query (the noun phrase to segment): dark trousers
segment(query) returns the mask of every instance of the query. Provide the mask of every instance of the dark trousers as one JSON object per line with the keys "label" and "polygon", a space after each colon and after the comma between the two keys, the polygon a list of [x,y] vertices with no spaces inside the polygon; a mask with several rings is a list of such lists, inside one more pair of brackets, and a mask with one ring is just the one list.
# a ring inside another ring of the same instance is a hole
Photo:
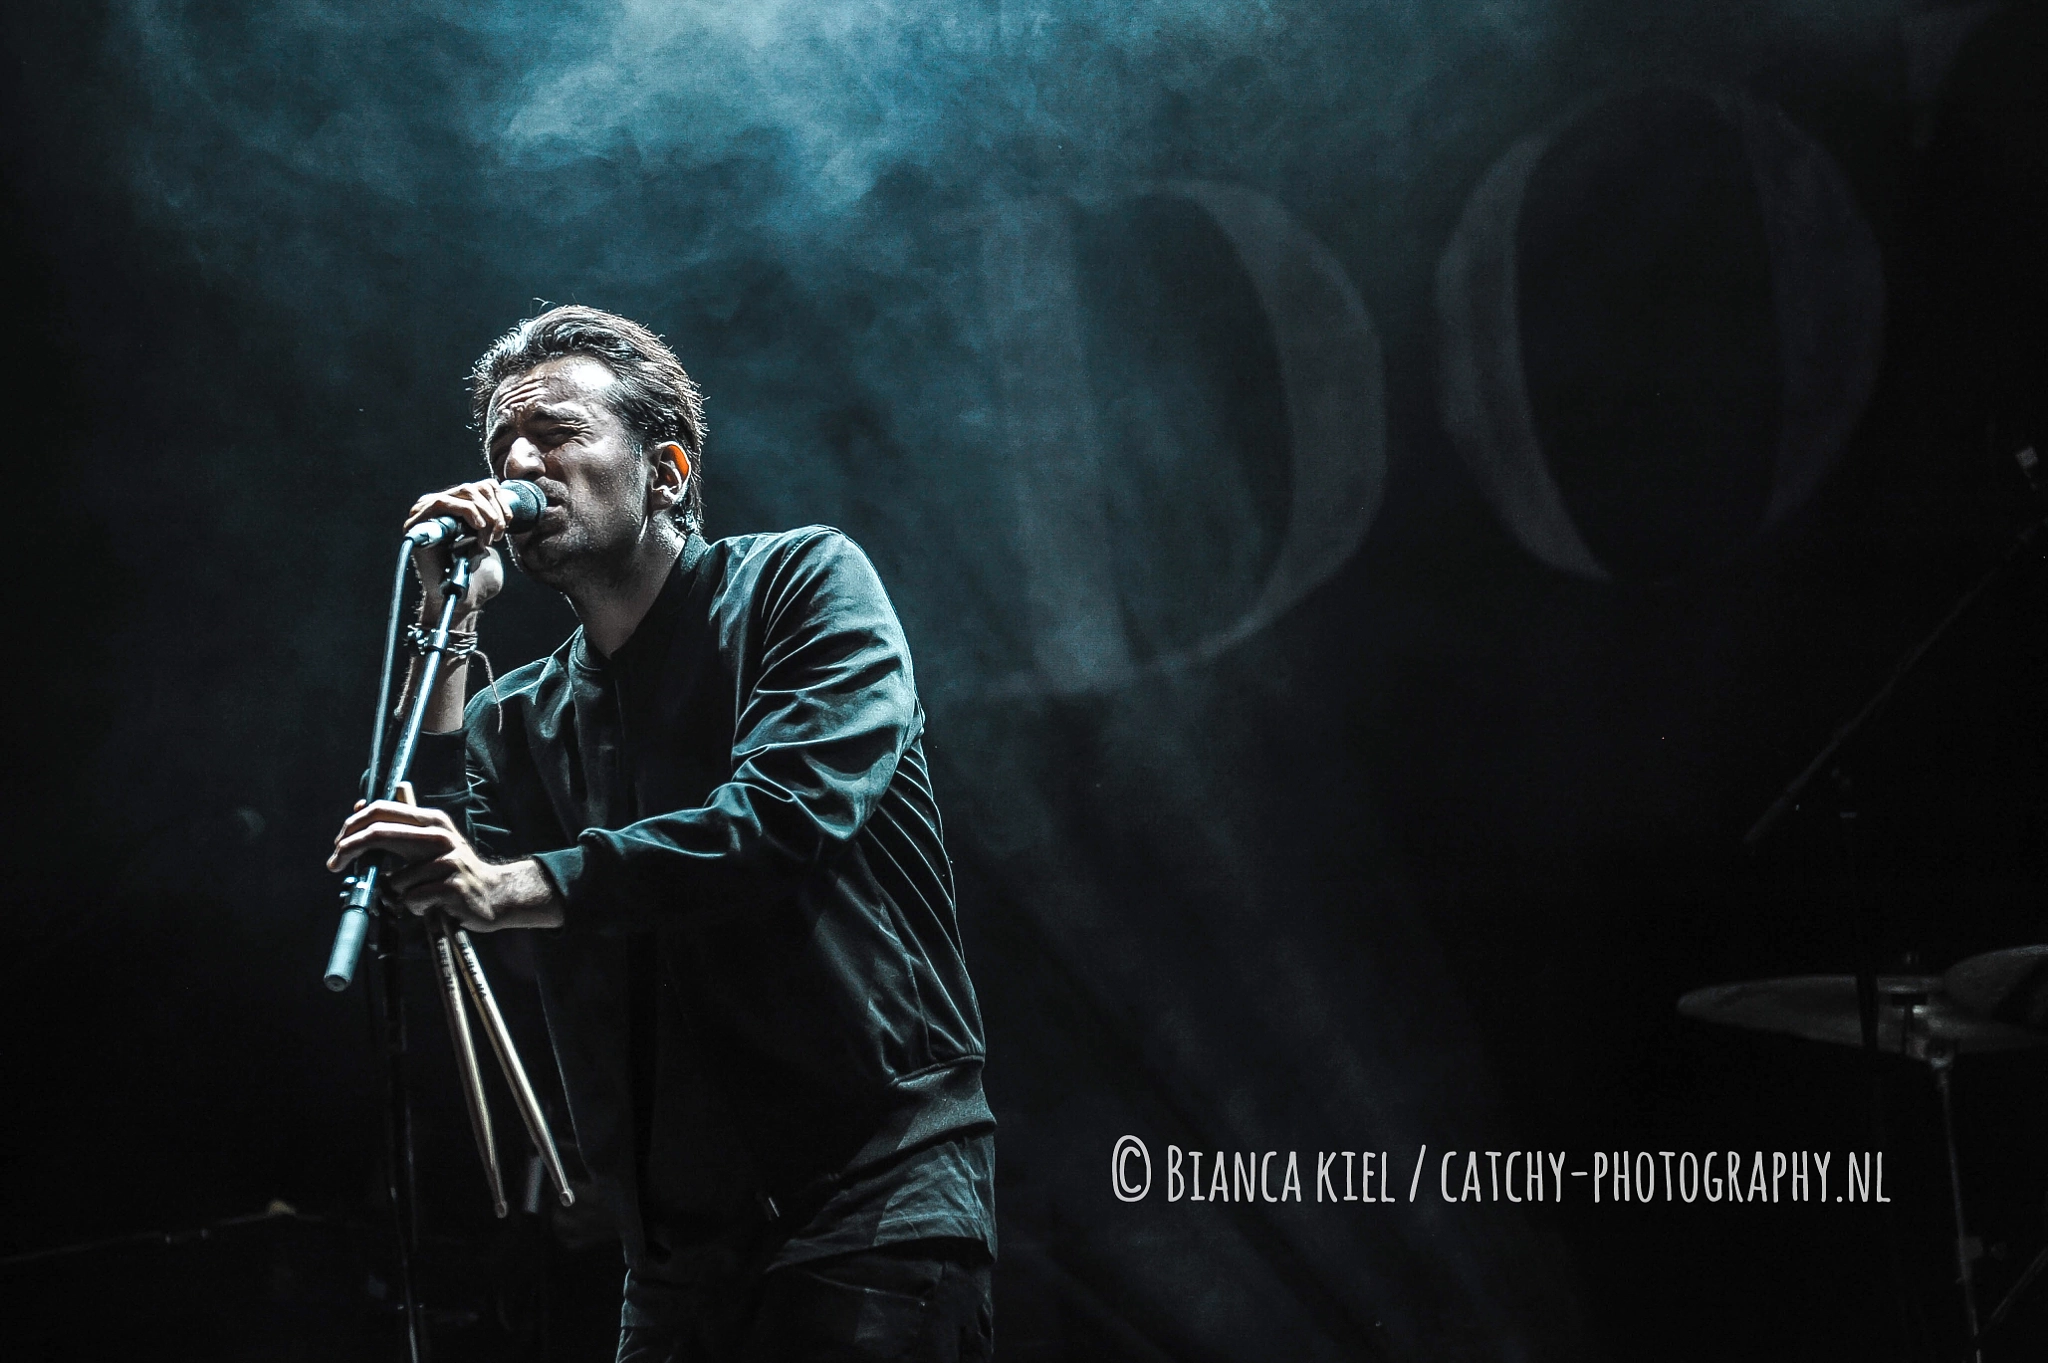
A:
{"label": "dark trousers", "polygon": [[836,1363],[840,1360],[904,1360],[908,1363],[981,1363],[992,1356],[991,1269],[985,1249],[970,1243],[925,1240],[893,1244],[776,1269],[741,1282],[724,1279],[681,1287],[628,1272],[617,1363]]}

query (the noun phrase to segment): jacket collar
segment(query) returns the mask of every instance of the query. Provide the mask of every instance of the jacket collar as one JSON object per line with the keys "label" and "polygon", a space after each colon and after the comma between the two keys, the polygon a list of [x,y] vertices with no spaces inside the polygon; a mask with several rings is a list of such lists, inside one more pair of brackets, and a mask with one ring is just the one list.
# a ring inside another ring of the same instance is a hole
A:
{"label": "jacket collar", "polygon": [[704,539],[693,531],[688,535],[659,594],[633,632],[608,660],[589,643],[584,630],[580,625],[570,641],[570,660],[577,671],[601,676],[615,665],[627,665],[640,656],[660,656],[674,631],[674,625],[687,600],[698,568],[710,548]]}

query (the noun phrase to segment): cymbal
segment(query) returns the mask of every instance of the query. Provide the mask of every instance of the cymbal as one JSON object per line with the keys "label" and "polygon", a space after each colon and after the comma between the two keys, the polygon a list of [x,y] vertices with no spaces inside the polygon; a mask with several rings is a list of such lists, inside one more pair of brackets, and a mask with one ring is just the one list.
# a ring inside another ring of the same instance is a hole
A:
{"label": "cymbal", "polygon": [[[1836,1045],[1860,1047],[1863,1041],[1854,975],[1813,975],[1742,982],[1697,989],[1681,997],[1678,1007],[1681,1015],[1705,1022],[1784,1034]],[[1942,977],[1925,975],[1878,976],[1878,1049],[1923,1060],[1937,1050],[1949,1053],[2017,1050],[2048,1044],[2048,1037],[1966,1011],[1944,992]]]}
{"label": "cymbal", "polygon": [[2034,1030],[2048,1030],[2048,945],[2027,945],[1980,954],[1957,963],[1942,976],[1943,991],[1966,1012],[1991,1020]]}

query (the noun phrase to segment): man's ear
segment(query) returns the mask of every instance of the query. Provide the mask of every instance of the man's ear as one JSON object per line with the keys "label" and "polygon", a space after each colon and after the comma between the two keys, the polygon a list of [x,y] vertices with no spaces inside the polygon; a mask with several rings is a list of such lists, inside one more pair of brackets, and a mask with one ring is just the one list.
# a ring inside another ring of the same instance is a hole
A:
{"label": "man's ear", "polygon": [[656,448],[649,472],[649,487],[650,509],[654,509],[654,502],[657,497],[662,498],[660,505],[663,509],[674,506],[681,501],[692,468],[686,451],[676,442],[668,442]]}

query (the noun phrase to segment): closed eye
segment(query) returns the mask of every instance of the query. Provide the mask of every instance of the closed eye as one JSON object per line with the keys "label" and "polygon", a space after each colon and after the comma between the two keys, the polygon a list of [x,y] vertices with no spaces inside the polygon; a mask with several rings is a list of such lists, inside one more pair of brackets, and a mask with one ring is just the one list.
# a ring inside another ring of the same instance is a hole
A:
{"label": "closed eye", "polygon": [[494,477],[503,477],[503,469],[511,447],[518,435],[523,435],[536,446],[544,450],[553,450],[582,435],[584,431],[580,424],[564,421],[541,421],[531,423],[521,431],[507,433],[492,444],[487,461]]}

